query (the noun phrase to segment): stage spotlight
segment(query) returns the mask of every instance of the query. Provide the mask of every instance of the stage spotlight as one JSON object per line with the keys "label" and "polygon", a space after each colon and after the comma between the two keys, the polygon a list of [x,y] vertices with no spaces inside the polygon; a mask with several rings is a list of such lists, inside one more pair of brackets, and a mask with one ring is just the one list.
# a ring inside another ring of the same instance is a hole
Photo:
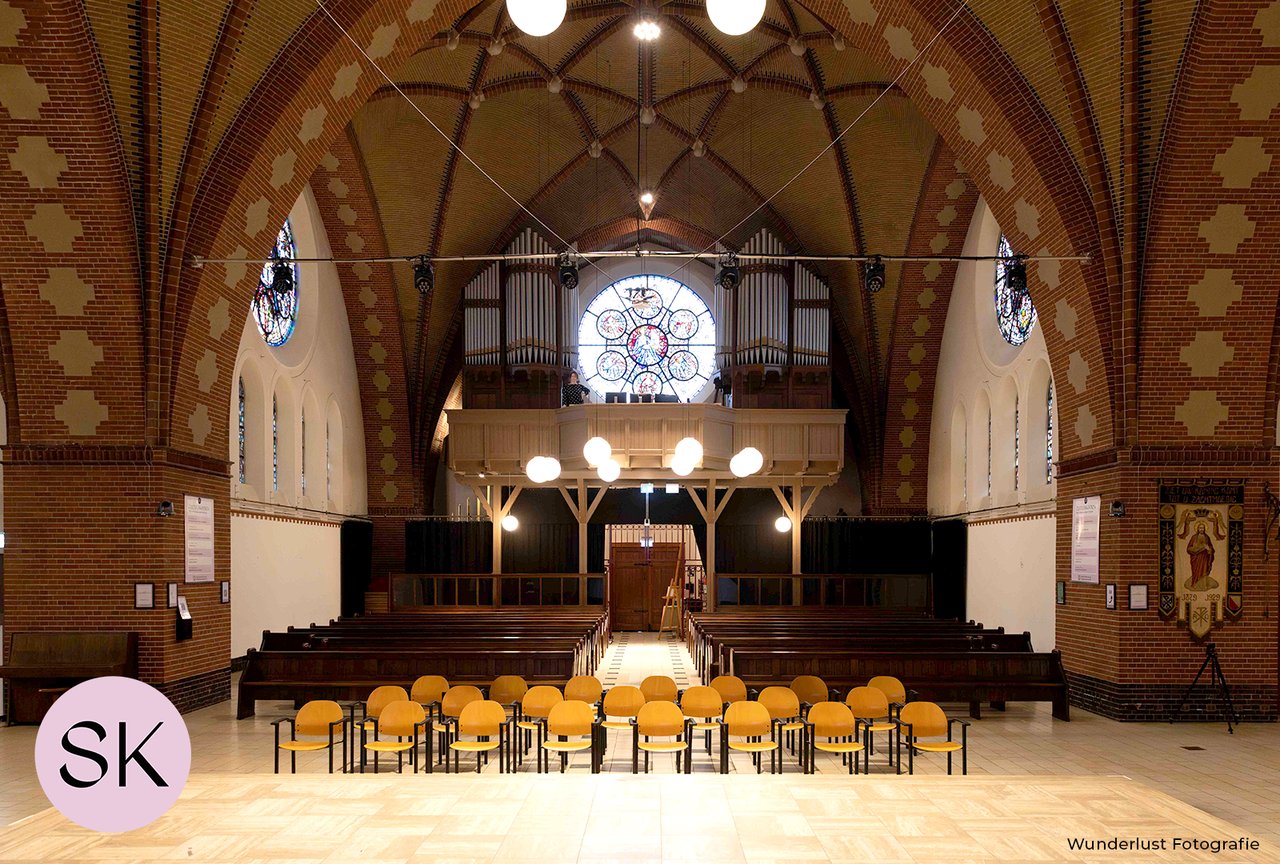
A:
{"label": "stage spotlight", "polygon": [[724,290],[729,291],[737,288],[741,280],[741,276],[736,253],[723,253],[719,259],[718,270],[716,274],[716,284]]}
{"label": "stage spotlight", "polygon": [[1024,295],[1027,291],[1027,274],[1025,257],[1019,255],[1009,259],[1005,259],[1005,266],[1004,270],[1006,283],[1011,292]]}
{"label": "stage spotlight", "polygon": [[502,519],[501,525],[504,530],[508,532],[513,532],[519,528],[519,520],[514,515],[510,514]]}
{"label": "stage spotlight", "polygon": [[871,294],[878,294],[885,286],[885,265],[879,256],[875,256],[870,260],[863,262],[865,288]]}
{"label": "stage spotlight", "polygon": [[578,266],[574,263],[572,255],[568,253],[562,253],[559,258],[559,279],[561,286],[567,290],[576,290],[579,285],[579,273]]}
{"label": "stage spotlight", "polygon": [[792,526],[792,522],[786,515],[776,518],[774,525],[775,529],[780,533],[785,533],[791,530]]}
{"label": "stage spotlight", "polygon": [[415,260],[414,269],[414,284],[420,295],[428,295],[433,291],[435,275],[433,266],[425,256]]}
{"label": "stage spotlight", "polygon": [[522,31],[531,36],[546,36],[556,30],[564,20],[567,10],[567,0],[507,0],[507,11],[513,22]]}

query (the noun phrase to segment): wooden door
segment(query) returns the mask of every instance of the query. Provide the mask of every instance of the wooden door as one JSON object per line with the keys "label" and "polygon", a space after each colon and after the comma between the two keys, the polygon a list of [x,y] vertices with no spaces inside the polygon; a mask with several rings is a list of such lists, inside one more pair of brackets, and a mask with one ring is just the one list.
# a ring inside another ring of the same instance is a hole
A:
{"label": "wooden door", "polygon": [[612,544],[609,569],[610,575],[610,601],[612,628],[620,631],[659,630],[664,594],[672,579],[683,567],[683,547],[676,543],[660,543],[647,550],[638,544]]}

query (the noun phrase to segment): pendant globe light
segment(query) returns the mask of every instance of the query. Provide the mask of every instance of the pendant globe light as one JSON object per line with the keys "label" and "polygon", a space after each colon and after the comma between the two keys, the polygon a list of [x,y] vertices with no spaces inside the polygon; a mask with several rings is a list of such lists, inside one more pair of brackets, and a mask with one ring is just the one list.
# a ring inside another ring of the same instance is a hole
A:
{"label": "pendant globe light", "polygon": [[597,474],[602,481],[610,484],[619,479],[621,471],[621,465],[617,460],[611,457],[600,464],[597,469]]}
{"label": "pendant globe light", "polygon": [[762,19],[765,10],[766,0],[707,0],[707,9],[712,22],[722,33],[732,36],[743,35],[758,25]]}
{"label": "pendant globe light", "polygon": [[737,453],[730,461],[730,470],[733,475],[740,478],[752,475],[761,470],[763,466],[763,455],[759,450],[753,447],[747,447]]}
{"label": "pendant globe light", "polygon": [[695,438],[690,436],[682,439],[678,442],[674,449],[674,455],[676,459],[686,461],[692,464],[701,460],[703,456],[703,445]]}
{"label": "pendant globe light", "polygon": [[593,468],[597,467],[612,456],[612,448],[608,441],[599,435],[588,440],[583,448],[583,455],[589,466]]}
{"label": "pendant globe light", "polygon": [[548,35],[557,29],[564,20],[567,9],[567,0],[507,0],[507,11],[512,20],[519,29],[528,35],[538,37]]}

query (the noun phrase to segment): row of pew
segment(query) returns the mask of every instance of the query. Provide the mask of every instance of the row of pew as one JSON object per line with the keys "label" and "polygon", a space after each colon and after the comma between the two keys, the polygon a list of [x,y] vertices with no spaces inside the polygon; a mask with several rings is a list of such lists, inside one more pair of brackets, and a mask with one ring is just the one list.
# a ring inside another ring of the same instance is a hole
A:
{"label": "row of pew", "polygon": [[454,683],[485,685],[501,675],[518,674],[531,683],[562,684],[574,676],[594,672],[610,640],[608,616],[597,610],[509,610],[397,612],[342,619],[281,632],[264,632],[261,647],[248,653],[238,689],[237,718],[254,716],[256,700],[290,700],[296,703],[320,699],[341,701],[360,700],[379,685],[408,686],[426,671],[444,676]]}
{"label": "row of pew", "polygon": [[1001,711],[1009,701],[1050,701],[1055,719],[1069,720],[1068,690],[1060,652],[1034,652],[1029,633],[1013,634],[972,622],[934,619],[916,613],[854,609],[805,609],[760,610],[689,614],[686,632],[689,650],[704,682],[723,674],[739,676],[753,690],[784,683],[805,675],[817,676],[843,692],[881,674],[898,677],[927,701],[968,703],[971,717],[980,719],[983,702]]}

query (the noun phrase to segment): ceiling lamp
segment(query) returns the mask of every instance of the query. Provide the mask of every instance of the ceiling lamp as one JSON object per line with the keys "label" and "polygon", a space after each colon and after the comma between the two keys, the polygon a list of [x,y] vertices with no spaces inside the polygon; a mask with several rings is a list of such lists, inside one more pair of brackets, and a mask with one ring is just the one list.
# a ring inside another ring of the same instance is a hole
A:
{"label": "ceiling lamp", "polygon": [[579,285],[579,273],[577,265],[574,262],[572,256],[568,253],[562,253],[559,258],[559,279],[561,286],[567,290],[576,290]]}
{"label": "ceiling lamp", "polygon": [[619,478],[621,471],[621,464],[615,459],[611,457],[602,462],[597,468],[597,473],[599,477],[603,482],[611,484]]}
{"label": "ceiling lamp", "polygon": [[635,26],[633,31],[635,36],[640,40],[646,42],[654,41],[659,38],[661,31],[660,27],[653,19],[647,18],[642,18]]}
{"label": "ceiling lamp", "polygon": [[743,35],[758,25],[762,19],[765,10],[766,0],[707,0],[707,11],[713,23],[722,33],[732,36]]}
{"label": "ceiling lamp", "polygon": [[703,455],[703,446],[696,438],[690,437],[685,437],[676,444],[674,451],[675,459],[696,463],[702,459]]}
{"label": "ceiling lamp", "polygon": [[583,448],[583,455],[589,466],[595,468],[612,457],[612,448],[608,441],[602,437],[596,436],[587,441]]}
{"label": "ceiling lamp", "polygon": [[557,29],[564,20],[567,9],[567,0],[506,0],[507,11],[513,22],[520,30],[528,35],[538,37],[548,35]]}
{"label": "ceiling lamp", "polygon": [[512,513],[502,518],[501,525],[504,530],[508,532],[513,532],[517,530],[519,526],[519,520]]}
{"label": "ceiling lamp", "polygon": [[538,484],[550,482],[558,478],[561,472],[561,466],[558,460],[552,457],[540,456],[535,456],[526,464],[526,475],[531,482]]}
{"label": "ceiling lamp", "polygon": [[1004,273],[1007,286],[1013,293],[1022,294],[1027,292],[1027,273],[1025,260],[1024,256],[1019,255],[1009,259],[1005,259]]}
{"label": "ceiling lamp", "polygon": [[715,281],[718,286],[727,291],[736,289],[741,282],[741,274],[736,253],[729,252],[720,255]]}
{"label": "ceiling lamp", "polygon": [[730,461],[730,470],[733,475],[740,478],[749,476],[761,470],[764,461],[762,453],[754,447],[747,447],[737,453]]}
{"label": "ceiling lamp", "polygon": [[692,473],[695,467],[695,461],[688,459],[683,459],[678,456],[672,461],[671,469],[677,476],[686,477]]}
{"label": "ceiling lamp", "polygon": [[655,202],[655,197],[653,193],[649,191],[646,191],[639,196],[639,201],[642,206],[652,206]]}
{"label": "ceiling lamp", "polygon": [[792,527],[792,522],[786,515],[776,518],[774,525],[775,529],[780,533],[785,533],[790,531]]}

